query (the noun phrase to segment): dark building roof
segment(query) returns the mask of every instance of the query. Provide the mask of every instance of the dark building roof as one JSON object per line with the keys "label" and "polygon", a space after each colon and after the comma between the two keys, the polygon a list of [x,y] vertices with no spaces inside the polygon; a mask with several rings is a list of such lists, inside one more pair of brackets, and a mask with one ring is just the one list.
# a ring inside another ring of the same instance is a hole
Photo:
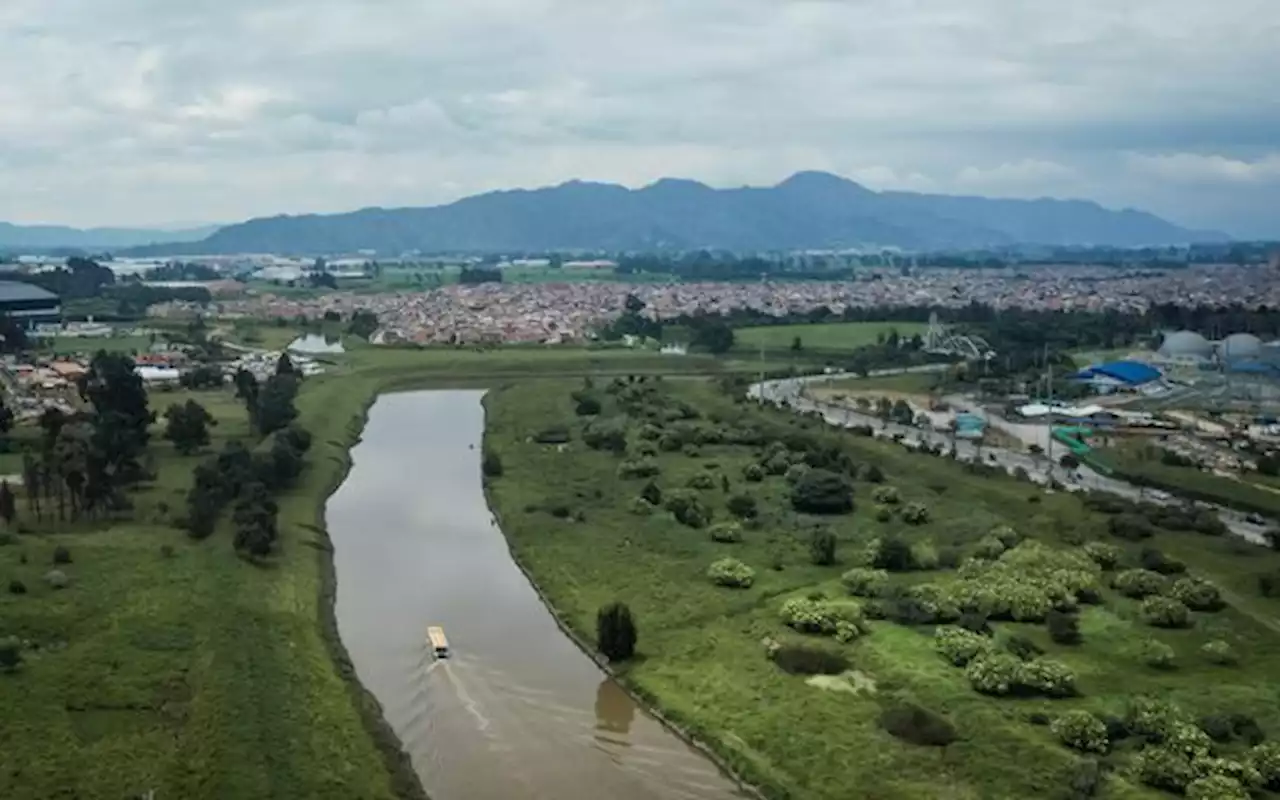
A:
{"label": "dark building roof", "polygon": [[1117,361],[1093,366],[1080,372],[1077,377],[1083,379],[1088,379],[1100,376],[1110,378],[1131,385],[1140,385],[1152,382],[1162,377],[1160,371],[1149,365],[1135,361]]}
{"label": "dark building roof", "polygon": [[19,281],[12,281],[0,280],[0,303],[6,302],[29,301],[44,301],[57,302],[59,299],[57,295],[33,284]]}

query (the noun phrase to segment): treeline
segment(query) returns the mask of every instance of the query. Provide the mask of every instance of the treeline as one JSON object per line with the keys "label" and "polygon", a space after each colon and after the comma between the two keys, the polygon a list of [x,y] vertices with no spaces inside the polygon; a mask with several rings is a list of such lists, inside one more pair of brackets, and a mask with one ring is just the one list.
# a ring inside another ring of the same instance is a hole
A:
{"label": "treeline", "polygon": [[[111,318],[132,319],[143,317],[150,306],[171,301],[206,303],[212,299],[209,291],[203,287],[160,287],[143,285],[138,278],[118,282],[113,271],[90,259],[76,256],[68,259],[65,267],[38,273],[15,275],[16,279],[45,289],[58,295],[69,306],[63,310],[69,316],[75,315],[75,308],[91,309],[94,316],[105,319]],[[167,280],[171,278],[156,278],[151,279]]]}
{"label": "treeline", "polygon": [[734,346],[735,338],[729,319],[724,316],[702,313],[690,315],[686,314],[670,319],[654,319],[642,313],[647,305],[633,295],[627,295],[624,313],[599,332],[601,338],[606,341],[616,341],[628,336],[661,341],[671,333],[679,332],[679,338],[691,348],[717,354],[726,353]]}
{"label": "treeline", "polygon": [[683,280],[694,281],[736,281],[759,280],[763,276],[793,280],[848,280],[853,277],[852,266],[835,257],[782,257],[771,259],[755,256],[741,257],[728,253],[699,251],[676,256],[649,254],[623,256],[618,259],[617,274],[626,275],[653,274],[671,275]]}
{"label": "treeline", "polygon": [[498,268],[488,268],[487,267],[464,267],[459,274],[458,282],[463,285],[476,285],[484,283],[499,283],[503,282],[502,270]]}
{"label": "treeline", "polygon": [[226,508],[234,503],[232,517],[235,527],[234,546],[239,551],[260,559],[275,551],[278,539],[277,506],[273,495],[294,486],[304,467],[304,456],[311,446],[311,433],[294,423],[298,413],[294,404],[300,377],[286,353],[281,355],[274,374],[260,384],[251,373],[241,369],[235,377],[236,395],[244,402],[251,426],[256,433],[267,438],[253,453],[240,442],[229,442],[221,452],[196,467],[192,488],[188,491],[185,525],[192,538],[203,539],[211,535]]}

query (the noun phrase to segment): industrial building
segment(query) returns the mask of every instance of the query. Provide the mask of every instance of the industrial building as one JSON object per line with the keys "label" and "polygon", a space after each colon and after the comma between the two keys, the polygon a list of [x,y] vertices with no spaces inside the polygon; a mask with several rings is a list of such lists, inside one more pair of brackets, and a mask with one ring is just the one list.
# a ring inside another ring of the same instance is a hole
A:
{"label": "industrial building", "polygon": [[1130,360],[1122,360],[1092,366],[1075,374],[1075,379],[1089,383],[1098,393],[1108,393],[1119,390],[1135,390],[1159,381],[1162,376],[1160,370],[1148,364]]}
{"label": "industrial building", "polygon": [[6,315],[26,328],[30,329],[41,324],[56,324],[61,322],[61,304],[58,296],[36,285],[18,281],[0,281],[0,314]]}

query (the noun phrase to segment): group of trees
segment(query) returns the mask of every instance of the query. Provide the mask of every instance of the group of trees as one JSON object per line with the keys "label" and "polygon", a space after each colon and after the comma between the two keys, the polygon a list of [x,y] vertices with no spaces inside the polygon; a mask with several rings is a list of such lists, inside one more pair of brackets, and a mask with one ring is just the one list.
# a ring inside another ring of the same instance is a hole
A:
{"label": "group of trees", "polygon": [[40,521],[47,515],[58,520],[75,520],[84,515],[92,517],[104,510],[128,506],[122,490],[147,475],[143,464],[154,414],[150,411],[146,392],[128,356],[101,352],[94,357],[79,387],[81,396],[92,405],[92,411],[68,416],[58,409],[47,409],[39,419],[42,435],[38,452],[23,454],[23,478],[29,511]]}
{"label": "group of trees", "polygon": [[667,320],[657,320],[644,315],[645,304],[632,294],[627,296],[623,313],[600,332],[602,338],[611,341],[621,340],[625,335],[662,341],[668,333],[679,332],[689,347],[715,354],[727,353],[734,346],[735,335],[728,319],[724,316],[702,313],[683,315]]}
{"label": "group of trees", "polygon": [[498,268],[487,268],[479,266],[475,267],[465,267],[459,272],[458,281],[461,285],[476,285],[484,283],[501,283],[503,279],[502,270]]}
{"label": "group of trees", "polygon": [[286,352],[278,360],[275,373],[260,384],[252,373],[244,369],[239,370],[235,376],[236,396],[245,403],[251,426],[259,435],[267,436],[287,426],[295,420],[298,413],[294,403],[297,394],[300,375]]}

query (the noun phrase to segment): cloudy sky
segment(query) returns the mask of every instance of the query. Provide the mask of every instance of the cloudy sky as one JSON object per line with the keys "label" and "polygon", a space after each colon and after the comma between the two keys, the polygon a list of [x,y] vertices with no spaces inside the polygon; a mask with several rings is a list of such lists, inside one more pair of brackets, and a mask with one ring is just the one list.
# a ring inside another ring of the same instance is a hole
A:
{"label": "cloudy sky", "polygon": [[718,186],[772,183],[800,169],[827,169],[874,187],[1009,196],[1074,196],[1155,211],[1181,223],[1247,235],[1280,235],[1280,19],[1277,0],[964,0],[113,0],[1,0],[0,25],[0,220],[88,225],[233,221],[257,215],[438,203],[487,189],[554,184],[574,177],[640,186],[665,175],[693,178]]}

